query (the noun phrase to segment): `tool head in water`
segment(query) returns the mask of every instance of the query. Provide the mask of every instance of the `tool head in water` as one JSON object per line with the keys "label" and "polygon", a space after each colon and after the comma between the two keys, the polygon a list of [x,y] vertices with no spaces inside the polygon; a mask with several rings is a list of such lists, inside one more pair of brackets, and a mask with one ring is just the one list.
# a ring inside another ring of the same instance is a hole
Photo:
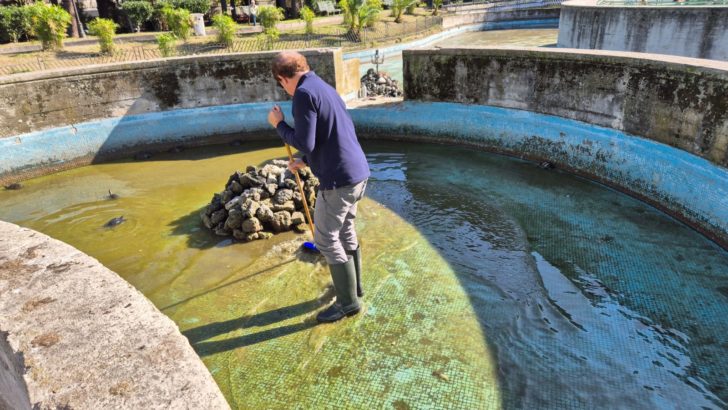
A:
{"label": "tool head in water", "polygon": [[302,246],[302,250],[313,253],[320,253],[320,252],[317,248],[314,243],[310,242],[304,242]]}

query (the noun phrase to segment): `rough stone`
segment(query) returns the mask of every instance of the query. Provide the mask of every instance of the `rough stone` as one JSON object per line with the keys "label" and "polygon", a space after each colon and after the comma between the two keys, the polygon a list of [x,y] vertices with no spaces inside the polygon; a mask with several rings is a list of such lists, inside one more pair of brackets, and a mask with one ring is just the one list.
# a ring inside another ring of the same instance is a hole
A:
{"label": "rough stone", "polygon": [[257,218],[253,217],[250,218],[245,220],[242,224],[242,231],[246,233],[252,233],[260,231],[264,228],[263,227],[261,223]]}
{"label": "rough stone", "polygon": [[289,212],[282,211],[274,213],[274,217],[270,224],[275,232],[281,232],[289,230],[291,226],[291,216]]}
{"label": "rough stone", "polygon": [[292,200],[293,196],[293,190],[289,189],[282,189],[277,192],[276,193],[273,198],[273,202],[276,204],[283,204],[287,202]]}
{"label": "rough stone", "polygon": [[222,209],[213,213],[211,217],[210,216],[211,224],[214,226],[225,220],[227,214],[226,210]]}
{"label": "rough stone", "polygon": [[302,224],[306,223],[305,219],[304,214],[300,212],[293,212],[291,216],[291,223],[295,225]]}
{"label": "rough stone", "polygon": [[288,201],[282,204],[273,204],[272,208],[273,212],[285,211],[290,213],[295,211],[297,209],[296,208],[293,201]]}

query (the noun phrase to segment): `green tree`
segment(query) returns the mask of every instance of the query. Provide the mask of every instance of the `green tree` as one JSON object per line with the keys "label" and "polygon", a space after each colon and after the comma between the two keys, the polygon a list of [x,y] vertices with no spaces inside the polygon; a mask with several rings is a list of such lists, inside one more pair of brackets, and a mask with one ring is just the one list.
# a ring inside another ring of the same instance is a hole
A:
{"label": "green tree", "polygon": [[31,6],[32,10],[32,23],[33,31],[37,37],[41,40],[43,50],[63,49],[63,40],[66,35],[66,31],[71,21],[71,15],[61,7],[56,5],[49,5],[39,2]]}
{"label": "green tree", "polygon": [[349,28],[349,32],[354,34],[358,37],[363,27],[367,26],[370,21],[376,18],[381,10],[381,6],[375,2],[370,2],[366,0],[341,0],[339,4],[345,15],[345,22]]}
{"label": "green tree", "polygon": [[314,21],[315,14],[313,10],[307,6],[304,6],[301,10],[300,14],[302,19],[306,22],[305,31],[306,34],[313,34],[314,32],[313,19]]}
{"label": "green tree", "polygon": [[371,8],[378,10],[377,13],[368,20],[365,25],[367,27],[373,27],[377,21],[379,21],[380,12],[383,10],[383,5],[381,0],[366,0],[366,2],[369,6]]}
{"label": "green tree", "polygon": [[260,6],[258,9],[258,17],[263,27],[263,34],[270,40],[277,40],[280,34],[276,26],[278,22],[284,19],[284,9],[272,6]]}
{"label": "green tree", "polygon": [[218,14],[213,17],[213,26],[219,31],[217,36],[218,42],[225,44],[227,47],[231,47],[233,45],[235,34],[237,30],[237,26],[231,17],[225,14]]}
{"label": "green tree", "polygon": [[100,48],[102,53],[110,54],[114,54],[115,50],[114,41],[113,41],[118,25],[109,19],[96,18],[88,24],[90,34],[98,37]]}
{"label": "green tree", "polygon": [[139,32],[141,24],[147,21],[153,16],[154,9],[151,3],[143,0],[128,0],[121,4],[121,8],[126,14],[130,21],[134,31]]}
{"label": "green tree", "polygon": [[437,16],[438,14],[439,9],[442,5],[443,4],[443,0],[433,0],[433,16]]}
{"label": "green tree", "polygon": [[401,23],[402,19],[402,15],[406,9],[412,6],[417,4],[418,0],[393,0],[391,8],[392,12],[392,16],[395,17],[395,23]]}
{"label": "green tree", "polygon": [[191,16],[190,12],[185,9],[174,9],[166,8],[164,10],[166,23],[174,35],[176,37],[186,41],[189,38],[192,25]]}

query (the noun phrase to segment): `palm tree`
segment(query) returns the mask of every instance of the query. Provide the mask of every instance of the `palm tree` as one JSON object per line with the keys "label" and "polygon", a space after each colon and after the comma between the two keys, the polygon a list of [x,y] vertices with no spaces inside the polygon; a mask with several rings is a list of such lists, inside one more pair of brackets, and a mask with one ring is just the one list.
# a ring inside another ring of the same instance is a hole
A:
{"label": "palm tree", "polygon": [[362,27],[367,25],[370,21],[374,20],[381,9],[376,3],[365,0],[341,0],[339,4],[345,14],[345,21],[349,28],[349,32],[355,35],[358,40]]}
{"label": "palm tree", "polygon": [[391,7],[392,11],[392,14],[395,18],[395,23],[401,23],[402,14],[407,8],[412,6],[418,2],[418,0],[393,0],[393,3]]}

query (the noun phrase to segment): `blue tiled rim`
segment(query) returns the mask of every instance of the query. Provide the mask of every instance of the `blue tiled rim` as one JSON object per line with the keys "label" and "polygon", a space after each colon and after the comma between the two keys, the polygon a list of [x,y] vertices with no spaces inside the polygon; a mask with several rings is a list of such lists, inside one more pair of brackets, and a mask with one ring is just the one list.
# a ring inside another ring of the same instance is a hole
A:
{"label": "blue tiled rim", "polygon": [[[647,139],[629,135],[619,131],[559,117],[512,109],[452,103],[426,103],[409,101],[398,104],[349,110],[361,136],[376,138],[439,142],[478,146],[483,149],[526,158],[551,161],[559,167],[599,181],[647,201],[694,227],[728,249],[728,170],[687,152]],[[115,118],[56,128],[0,139],[0,176],[72,161],[82,157],[161,143],[184,144],[193,140],[214,143],[216,135],[270,131],[265,115],[273,103],[250,103],[159,112]],[[289,103],[278,103],[283,105],[284,112],[291,112]]]}

